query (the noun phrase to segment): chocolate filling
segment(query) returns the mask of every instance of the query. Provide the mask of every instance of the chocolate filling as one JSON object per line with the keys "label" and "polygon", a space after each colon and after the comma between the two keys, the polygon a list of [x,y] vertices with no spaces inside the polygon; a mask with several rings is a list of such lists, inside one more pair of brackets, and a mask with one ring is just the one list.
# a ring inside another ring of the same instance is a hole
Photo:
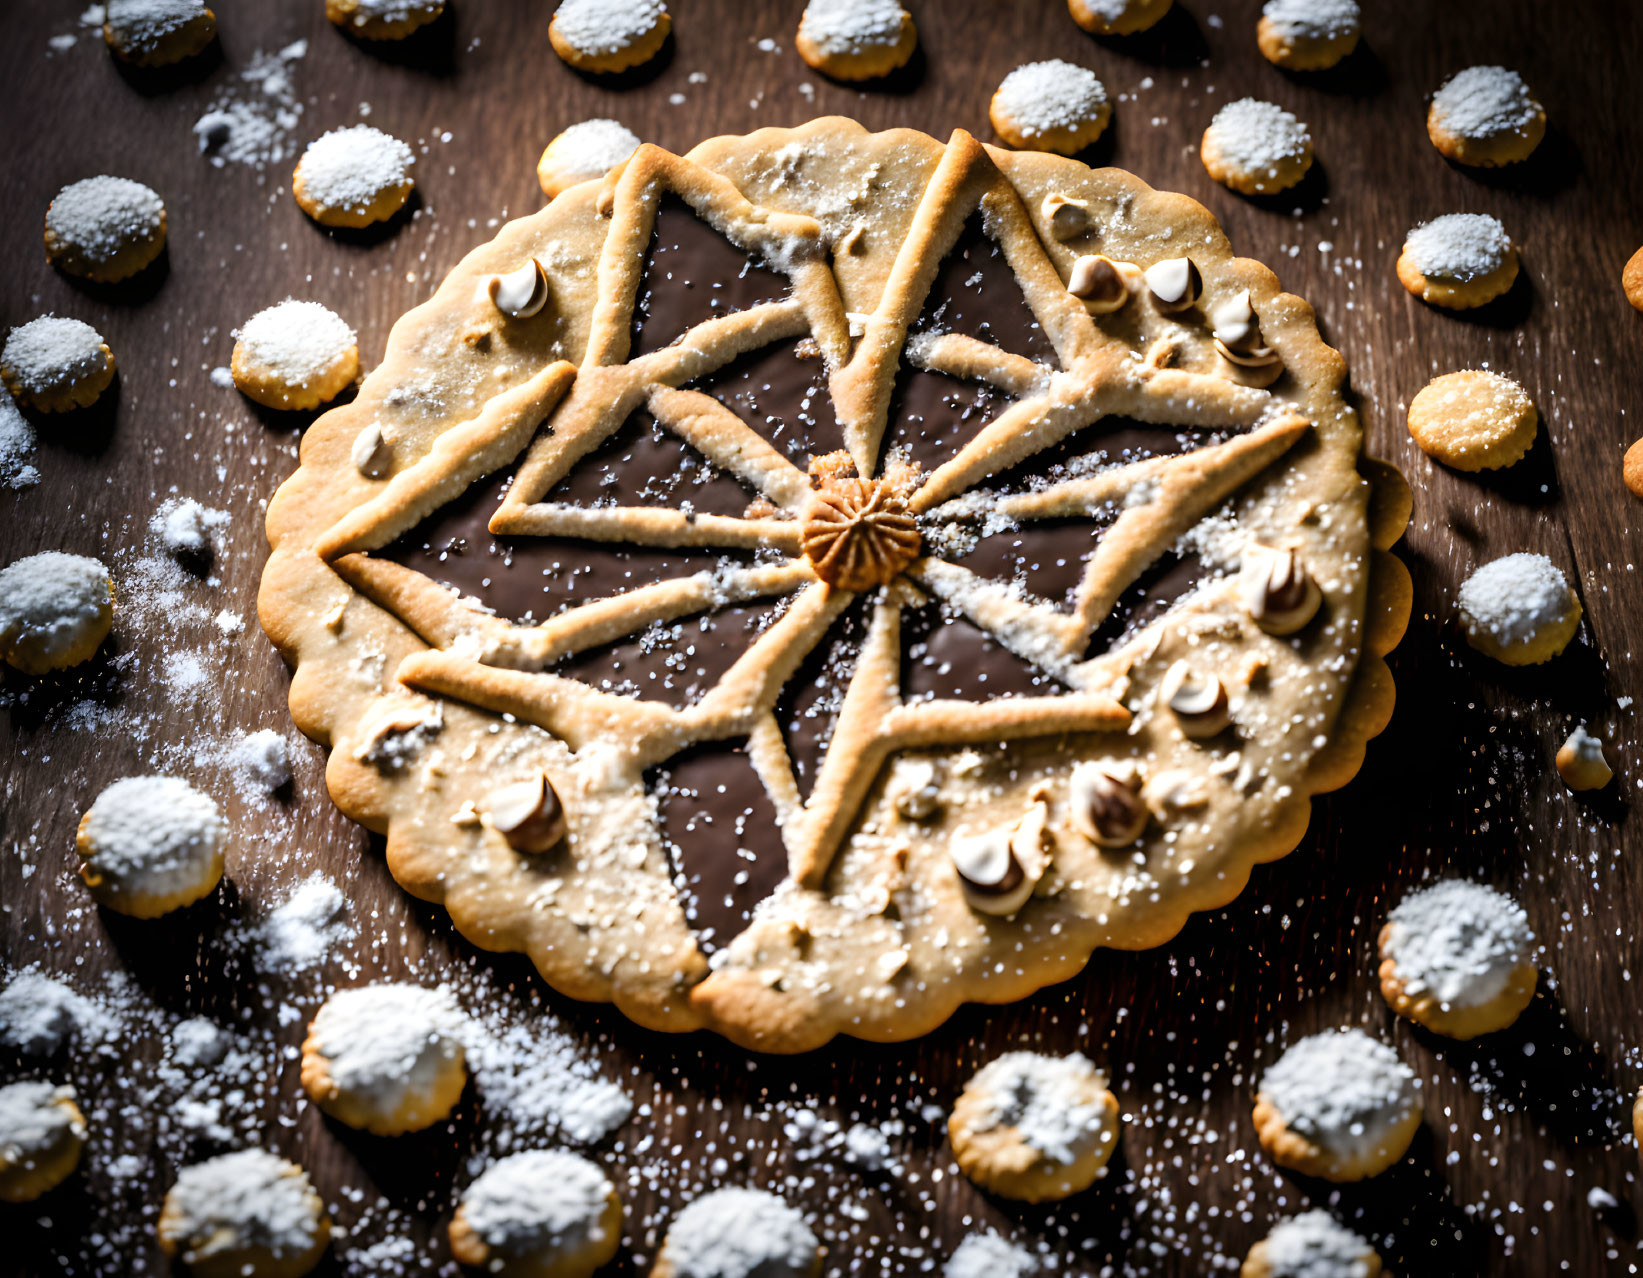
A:
{"label": "chocolate filling", "polygon": [[808,800],[827,749],[867,631],[872,606],[870,595],[859,595],[831,627],[784,689],[776,711],[801,797]]}
{"label": "chocolate filling", "polygon": [[969,219],[939,270],[912,332],[955,332],[987,341],[1008,351],[1037,359],[1054,359],[1054,349],[1037,322],[1000,247],[985,234],[979,212]]}

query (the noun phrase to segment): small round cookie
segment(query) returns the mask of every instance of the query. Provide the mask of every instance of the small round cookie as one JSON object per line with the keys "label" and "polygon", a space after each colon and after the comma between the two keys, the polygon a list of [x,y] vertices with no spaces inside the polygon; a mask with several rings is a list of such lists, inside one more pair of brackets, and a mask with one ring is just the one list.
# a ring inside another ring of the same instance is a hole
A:
{"label": "small round cookie", "polygon": [[1266,0],[1257,27],[1257,43],[1263,55],[1274,65],[1293,71],[1315,71],[1332,68],[1353,52],[1361,35],[1361,13],[1356,0]]}
{"label": "small round cookie", "polygon": [[809,0],[800,21],[794,44],[802,59],[811,67],[837,80],[856,81],[881,77],[907,64],[917,44],[917,33],[913,18],[897,0]]}
{"label": "small round cookie", "polygon": [[1629,447],[1623,458],[1623,480],[1627,487],[1635,496],[1643,497],[1643,437]]}
{"label": "small round cookie", "polygon": [[1127,35],[1146,30],[1162,19],[1172,6],[1174,0],[1068,0],[1069,13],[1075,22],[1086,31],[1096,35]]}
{"label": "small round cookie", "polygon": [[624,162],[641,143],[641,139],[617,120],[600,118],[586,120],[568,127],[553,138],[543,152],[537,168],[537,176],[543,192],[551,198],[579,183],[603,177],[609,170]]}
{"label": "small round cookie", "polygon": [[1643,1149],[1643,1089],[1640,1089],[1639,1093],[1634,1101],[1633,1116],[1633,1129],[1634,1141]]}
{"label": "small round cookie", "polygon": [[107,568],[97,559],[58,552],[45,552],[15,561],[0,572],[0,658],[24,674],[39,675],[75,666],[91,658],[111,631],[114,593]]}
{"label": "small round cookie", "polygon": [[601,1169],[585,1158],[563,1151],[533,1150],[509,1156],[491,1165],[465,1191],[448,1228],[452,1253],[460,1263],[506,1278],[587,1278],[614,1257],[620,1241],[623,1212],[617,1189]]}
{"label": "small round cookie", "polygon": [[311,410],[332,399],[354,381],[359,371],[359,355],[354,333],[338,315],[318,303],[289,299],[256,314],[237,332],[230,373],[237,388],[249,398],[267,407],[289,410]]}
{"label": "small round cookie", "polygon": [[1107,1087],[1105,1075],[1079,1053],[1057,1058],[1024,1050],[1001,1055],[974,1075],[955,1104],[947,1127],[956,1159],[966,1176],[987,1191],[1028,1203],[1061,1200],[1088,1187],[1103,1172],[1117,1144],[1120,1123],[1117,1101]]}
{"label": "small round cookie", "polygon": [[63,412],[92,405],[112,383],[115,371],[115,358],[99,333],[87,323],[70,318],[46,315],[12,329],[0,354],[0,379],[20,405],[42,412]]}
{"label": "small round cookie", "polygon": [[563,61],[577,70],[596,73],[617,73],[645,63],[661,50],[671,30],[671,19],[664,0],[563,0],[550,23],[549,36],[554,50]]}
{"label": "small round cookie", "polygon": [[156,67],[171,64],[200,53],[211,43],[216,31],[216,17],[203,0],[107,0],[103,29],[105,41],[113,53],[124,61],[144,67]]}
{"label": "small round cookie", "polygon": [[196,1278],[300,1278],[315,1267],[329,1242],[330,1226],[325,1207],[302,1168],[267,1150],[249,1149],[216,1157],[182,1170],[165,1197],[157,1228],[159,1245],[168,1258],[181,1261]]}
{"label": "small round cookie", "polygon": [[117,282],[140,272],[158,258],[166,243],[167,217],[163,199],[147,185],[125,178],[103,175],[76,182],[61,189],[48,208],[45,219],[44,240],[48,261],[66,273],[103,283]]}
{"label": "small round cookie", "polygon": [[445,7],[444,0],[325,0],[326,15],[333,24],[352,35],[371,40],[400,40],[440,17]]}
{"label": "small round cookie", "polygon": [[1577,632],[1583,607],[1562,573],[1546,556],[1520,552],[1497,559],[1476,570],[1461,586],[1457,598],[1460,620],[1471,647],[1510,666],[1541,664],[1560,654]]}
{"label": "small round cookie", "polygon": [[102,791],[82,818],[77,831],[77,849],[82,860],[81,875],[99,904],[136,918],[154,918],[202,899],[214,891],[223,874],[225,824],[215,801],[180,778],[151,775],[120,779]]}
{"label": "small round cookie", "polygon": [[446,990],[396,984],[377,984],[337,992],[323,1005],[311,1023],[302,1051],[301,1081],[308,1094],[322,1110],[346,1124],[380,1135],[397,1135],[424,1129],[450,1115],[466,1084],[465,1052],[461,1039],[463,1018]]}
{"label": "small round cookie", "polygon": [[1314,1210],[1280,1222],[1273,1227],[1266,1238],[1254,1244],[1241,1267],[1240,1278],[1379,1278],[1383,1263],[1370,1243],[1334,1220],[1326,1210]]}
{"label": "small round cookie", "polygon": [[1381,993],[1396,1013],[1444,1036],[1464,1041],[1512,1025],[1533,999],[1538,975],[1532,956],[1533,939],[1524,909],[1512,899],[1484,885],[1452,878],[1412,893],[1392,911],[1379,936]]}
{"label": "small round cookie", "polygon": [[1623,271],[1622,284],[1628,300],[1635,309],[1643,312],[1643,246],[1628,261]]}
{"label": "small round cookie", "polygon": [[414,186],[414,155],[409,145],[377,129],[361,124],[328,132],[308,145],[293,174],[293,191],[298,204],[311,218],[325,226],[358,228],[389,219],[403,207]]}
{"label": "small round cookie", "polygon": [[24,1081],[0,1087],[0,1202],[17,1203],[34,1201],[64,1181],[77,1167],[86,1133],[85,1118],[77,1106],[73,1088],[39,1081]]}
{"label": "small round cookie", "polygon": [[1461,213],[1444,215],[1419,225],[1409,232],[1396,265],[1397,276],[1407,290],[1428,303],[1450,309],[1469,309],[1484,305],[1507,292],[1515,281],[1519,270],[1518,254],[1503,225],[1494,217],[1482,214]]}
{"label": "small round cookie", "polygon": [[1302,180],[1313,164],[1313,144],[1307,127],[1296,116],[1273,103],[1247,97],[1224,105],[1216,114],[1201,139],[1200,158],[1211,178],[1245,195],[1269,195],[1291,188]]}
{"label": "small round cookie", "polygon": [[1311,1035],[1294,1044],[1266,1071],[1259,1084],[1253,1118],[1260,1143],[1275,1163],[1290,1170],[1338,1183],[1358,1181],[1378,1174],[1403,1158],[1422,1120],[1423,1107],[1413,1074],[1390,1047],[1354,1028]]}
{"label": "small round cookie", "polygon": [[1539,415],[1533,400],[1517,382],[1500,374],[1482,370],[1467,370],[1446,374],[1431,381],[1411,400],[1407,426],[1413,439],[1428,456],[1454,469],[1471,472],[1512,466],[1528,452],[1537,434]]}
{"label": "small round cookie", "polygon": [[754,1189],[728,1188],[702,1195],[681,1211],[669,1229],[651,1271],[651,1278],[812,1278],[820,1272],[823,1250],[801,1213],[773,1194]]}
{"label": "small round cookie", "polygon": [[1011,146],[1071,155],[1093,144],[1105,130],[1113,113],[1104,85],[1091,70],[1057,59],[1020,65],[1006,76],[990,101],[989,116],[996,133]]}
{"label": "small round cookie", "polygon": [[1546,123],[1545,111],[1517,72],[1498,66],[1474,66],[1452,76],[1434,94],[1427,116],[1427,131],[1434,146],[1447,158],[1468,166],[1495,167],[1526,160],[1544,138]]}

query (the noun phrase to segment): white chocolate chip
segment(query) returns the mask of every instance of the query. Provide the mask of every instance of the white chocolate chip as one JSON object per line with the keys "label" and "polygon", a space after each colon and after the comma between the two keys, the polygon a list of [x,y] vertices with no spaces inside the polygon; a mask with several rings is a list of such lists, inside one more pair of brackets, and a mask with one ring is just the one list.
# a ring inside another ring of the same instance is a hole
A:
{"label": "white chocolate chip", "polygon": [[379,423],[372,421],[356,436],[351,449],[350,458],[355,468],[367,478],[378,479],[385,477],[392,468],[392,450]]}
{"label": "white chocolate chip", "polygon": [[540,262],[533,257],[516,270],[504,275],[492,276],[486,289],[492,302],[504,315],[518,319],[529,318],[540,312],[546,304],[549,288],[547,277]]}

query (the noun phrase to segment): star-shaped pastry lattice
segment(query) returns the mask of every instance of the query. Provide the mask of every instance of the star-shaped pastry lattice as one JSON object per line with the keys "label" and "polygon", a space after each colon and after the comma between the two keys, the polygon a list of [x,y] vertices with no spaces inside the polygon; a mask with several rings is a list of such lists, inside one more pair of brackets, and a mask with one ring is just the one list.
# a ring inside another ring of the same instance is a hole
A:
{"label": "star-shaped pastry lattice", "polygon": [[[653,146],[642,147],[606,186],[610,223],[598,265],[599,296],[581,366],[558,363],[495,399],[323,536],[316,548],[354,586],[402,619],[431,646],[400,664],[403,684],[535,722],[576,749],[615,742],[649,768],[700,742],[742,739],[777,812],[795,882],[818,887],[885,760],[899,750],[1125,728],[1131,715],[1115,696],[1111,670],[1086,654],[1093,635],[1129,587],[1194,524],[1293,445],[1309,427],[1264,391],[1225,377],[1171,368],[1168,342],[1144,351],[1104,331],[1062,279],[1018,195],[977,141],[960,132],[947,146],[872,314],[847,315],[829,260],[829,237],[813,218],[751,205],[728,179]],[[477,613],[420,573],[372,556],[412,524],[523,453],[517,475],[490,523],[491,532],[673,548],[758,549],[774,560],[649,583],[616,597],[575,605],[533,627]],[[787,297],[699,323],[666,348],[630,358],[632,315],[660,202],[669,191],[740,249],[789,277]],[[558,659],[727,603],[783,597],[782,612],[699,701],[682,708],[593,688],[550,669]],[[549,500],[554,486],[641,409],[758,497],[742,516],[627,504],[579,506]],[[720,400],[690,386],[751,351],[791,339],[810,339],[821,358],[846,449],[806,472]],[[900,684],[902,611],[936,598],[1067,688],[1067,692],[971,702],[902,699]],[[1056,357],[1052,366],[957,332],[910,335],[942,261],[978,210]],[[982,512],[1021,523],[1112,514],[1118,515],[1089,556],[1070,612],[973,572],[935,551]],[[882,455],[892,386],[900,363],[990,385],[1012,401],[942,464],[921,475]],[[868,629],[810,796],[802,799],[776,714],[782,691],[835,620],[861,592],[871,594]],[[1179,455],[1153,457],[1044,486],[977,496],[977,486],[1111,415],[1175,431],[1233,430],[1232,438]],[[895,555],[877,555],[871,530],[843,548],[879,567],[839,574],[836,518],[852,537],[887,503],[899,538]],[[825,509],[833,482],[850,486],[842,510]]]}

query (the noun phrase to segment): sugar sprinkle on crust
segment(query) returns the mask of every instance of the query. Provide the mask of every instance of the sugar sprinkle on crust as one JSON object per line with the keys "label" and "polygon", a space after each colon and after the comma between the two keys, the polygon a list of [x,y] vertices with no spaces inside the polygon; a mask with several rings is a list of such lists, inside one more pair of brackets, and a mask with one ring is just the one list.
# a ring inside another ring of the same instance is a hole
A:
{"label": "sugar sprinkle on crust", "polygon": [[1316,1209],[1276,1223],[1265,1239],[1254,1245],[1242,1271],[1243,1278],[1378,1278],[1382,1264],[1372,1245],[1366,1240],[1339,1223],[1326,1210]]}
{"label": "sugar sprinkle on crust", "polygon": [[1464,472],[1512,466],[1528,452],[1538,434],[1539,412],[1526,390],[1513,379],[1487,370],[1466,370],[1443,375],[1430,382],[1411,401],[1408,416],[1409,432],[1421,449],[1436,460]]}
{"label": "sugar sprinkle on crust", "polygon": [[1010,144],[1068,154],[1091,144],[1104,130],[1112,110],[1105,86],[1093,71],[1058,58],[1021,65],[1007,74],[992,98],[990,113],[994,127]]}
{"label": "sugar sprinkle on crust", "polygon": [[73,183],[59,191],[46,212],[45,239],[48,258],[67,272],[105,282],[122,280],[149,265],[164,247],[167,223],[165,206],[159,194],[140,182],[103,174]]}
{"label": "sugar sprinkle on crust", "polygon": [[308,145],[298,164],[292,181],[296,197],[305,212],[323,224],[356,227],[387,219],[403,206],[413,187],[414,153],[405,142],[374,128],[362,124],[330,131]]}
{"label": "sugar sprinkle on crust", "polygon": [[539,184],[551,199],[577,183],[601,177],[628,159],[641,143],[641,139],[617,119],[595,118],[570,125],[553,138],[545,149],[538,165]]}
{"label": "sugar sprinkle on crust", "polygon": [[77,839],[83,877],[99,902],[136,917],[154,917],[200,899],[215,888],[223,872],[225,823],[215,801],[181,778],[152,775],[119,779],[100,793],[80,823]]}
{"label": "sugar sprinkle on crust", "polygon": [[756,1189],[726,1188],[698,1197],[682,1210],[670,1226],[652,1272],[653,1278],[808,1278],[820,1269],[821,1247],[801,1212],[775,1195]]}
{"label": "sugar sprinkle on crust", "polygon": [[1473,66],[1454,75],[1435,92],[1428,113],[1427,125],[1430,138],[1441,153],[1462,163],[1488,167],[1524,160],[1538,145],[1545,133],[1545,111],[1517,72],[1501,66]]}
{"label": "sugar sprinkle on crust", "polygon": [[358,372],[358,351],[353,330],[340,317],[319,303],[289,299],[255,314],[237,331],[232,363],[234,382],[244,394],[270,407],[297,409],[314,407],[336,396]]}
{"label": "sugar sprinkle on crust", "polygon": [[1310,130],[1294,114],[1273,103],[1246,96],[1220,107],[1204,132],[1200,156],[1212,178],[1246,194],[1269,194],[1286,189],[1299,182],[1314,162]]}
{"label": "sugar sprinkle on crust", "polygon": [[23,1081],[0,1087],[0,1202],[16,1203],[34,1200],[65,1180],[77,1165],[86,1134],[85,1118],[76,1104],[74,1088],[41,1081]]}
{"label": "sugar sprinkle on crust", "polygon": [[326,12],[330,21],[344,30],[367,39],[384,40],[402,39],[441,16],[445,7],[444,0],[326,0]]}
{"label": "sugar sprinkle on crust", "polygon": [[1395,961],[1404,990],[1413,995],[1431,994],[1444,1007],[1469,1007],[1493,1001],[1504,990],[1514,970],[1530,961],[1532,938],[1524,909],[1509,897],[1484,885],[1451,878],[1409,894],[1391,913],[1381,944],[1382,955]]}
{"label": "sugar sprinkle on crust", "polygon": [[803,11],[794,45],[806,63],[824,73],[846,81],[880,77],[906,64],[916,46],[917,32],[912,17],[897,0],[810,0]]}
{"label": "sugar sprinkle on crust", "polygon": [[1174,0],[1068,0],[1069,13],[1080,27],[1096,35],[1125,35],[1137,33],[1153,26],[1171,9]]}
{"label": "sugar sprinkle on crust", "polygon": [[509,1261],[529,1262],[529,1272],[564,1278],[584,1278],[613,1257],[620,1241],[621,1207],[614,1184],[597,1165],[575,1154],[557,1150],[532,1150],[508,1156],[490,1165],[464,1192],[451,1227],[453,1251],[464,1264],[505,1273],[528,1271],[510,1267]]}
{"label": "sugar sprinkle on crust", "polygon": [[0,572],[0,653],[7,663],[28,674],[41,674],[69,667],[89,659],[106,637],[112,625],[113,591],[107,567],[94,558],[57,552],[45,552],[15,561]]}
{"label": "sugar sprinkle on crust", "polygon": [[664,0],[564,0],[555,11],[550,24],[550,42],[564,61],[582,70],[607,73],[619,72],[649,60],[661,48],[671,28],[671,18]]}
{"label": "sugar sprinkle on crust", "polygon": [[108,0],[105,10],[104,37],[110,49],[121,59],[142,66],[167,65],[200,52],[212,41],[216,31],[215,15],[203,0]]}
{"label": "sugar sprinkle on crust", "polygon": [[47,413],[91,405],[112,381],[115,367],[112,355],[97,330],[82,321],[48,314],[12,329],[0,354],[0,377],[19,403]]}
{"label": "sugar sprinkle on crust", "polygon": [[305,1171],[274,1153],[256,1148],[222,1155],[182,1169],[164,1201],[158,1227],[161,1246],[167,1253],[194,1267],[206,1263],[246,1265],[252,1274],[271,1259],[283,1262],[281,1273],[305,1274],[323,1251],[331,1232],[324,1208]]}

